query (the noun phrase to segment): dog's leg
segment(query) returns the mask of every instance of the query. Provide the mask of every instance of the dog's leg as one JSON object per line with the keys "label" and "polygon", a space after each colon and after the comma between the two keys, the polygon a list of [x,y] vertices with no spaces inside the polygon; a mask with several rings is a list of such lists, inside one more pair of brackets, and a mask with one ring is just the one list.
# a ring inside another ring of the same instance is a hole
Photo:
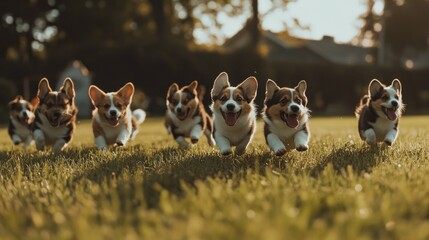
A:
{"label": "dog's leg", "polygon": [[52,148],[52,149],[54,153],[58,153],[62,151],[67,145],[67,143],[64,139],[60,138],[62,139],[58,139],[54,144]]}
{"label": "dog's leg", "polygon": [[267,142],[267,143],[277,156],[281,156],[285,154],[287,150],[286,149],[285,145],[283,143],[276,134],[272,133],[269,133],[266,138]]}
{"label": "dog's leg", "polygon": [[253,134],[248,134],[236,147],[236,151],[234,152],[238,155],[240,155],[244,154],[247,148],[250,143],[253,136]]}
{"label": "dog's leg", "polygon": [[214,137],[216,144],[219,148],[222,154],[223,155],[225,156],[231,154],[232,152],[231,148],[230,141],[219,133],[220,132],[215,132]]}
{"label": "dog's leg", "polygon": [[130,138],[131,133],[130,132],[124,125],[122,128],[122,129],[118,135],[117,139],[116,140],[116,144],[119,146],[125,146],[128,141]]}
{"label": "dog's leg", "polygon": [[201,137],[202,132],[202,128],[201,125],[197,124],[198,125],[195,125],[192,129],[190,134],[191,142],[194,144],[198,142],[200,137]]}
{"label": "dog's leg", "polygon": [[182,149],[183,148],[188,148],[192,146],[189,142],[187,142],[183,136],[179,136],[175,139],[176,141]]}
{"label": "dog's leg", "polygon": [[15,146],[16,145],[17,145],[21,143],[22,141],[22,140],[17,134],[13,134],[12,136],[12,140]]}
{"label": "dog's leg", "polygon": [[107,146],[108,147],[105,139],[104,136],[100,135],[96,137],[95,138],[95,143],[97,147],[97,149],[102,150],[107,150]]}
{"label": "dog's leg", "polygon": [[303,130],[301,130],[297,132],[294,137],[294,141],[295,147],[297,151],[306,151],[308,148],[308,144],[309,136],[307,132]]}
{"label": "dog's leg", "polygon": [[395,129],[390,130],[385,136],[384,143],[388,146],[394,145],[393,144],[396,140],[398,133],[399,132]]}
{"label": "dog's leg", "polygon": [[28,147],[29,146],[31,145],[33,138],[30,134],[25,140],[23,147],[23,148],[25,151]]}
{"label": "dog's leg", "polygon": [[36,129],[33,134],[36,144],[36,149],[42,151],[40,150],[44,150],[45,144],[45,138],[44,134],[41,129]]}
{"label": "dog's leg", "polygon": [[370,128],[366,130],[365,130],[363,134],[366,142],[370,145],[375,145],[376,143],[376,135],[374,129]]}
{"label": "dog's leg", "polygon": [[208,143],[211,147],[215,146],[215,144],[216,144],[212,134],[210,130],[208,129],[207,128],[204,132],[205,135],[207,139]]}

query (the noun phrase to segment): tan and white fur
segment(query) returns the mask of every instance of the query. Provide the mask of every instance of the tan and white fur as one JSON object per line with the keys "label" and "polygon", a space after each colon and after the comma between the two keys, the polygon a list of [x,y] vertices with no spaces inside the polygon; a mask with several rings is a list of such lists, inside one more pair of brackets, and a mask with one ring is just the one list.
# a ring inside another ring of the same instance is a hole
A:
{"label": "tan and white fur", "polygon": [[130,105],[131,105],[134,92],[134,85],[129,82],[117,91],[106,93],[92,84],[89,88],[89,95],[95,108],[93,112],[92,125],[95,142],[98,149],[105,150],[111,145],[125,146],[129,140],[132,140],[137,134],[139,126],[144,120],[146,115],[144,111],[140,109],[138,109],[131,111]]}
{"label": "tan and white fur", "polygon": [[305,80],[300,81],[296,87],[292,88],[280,87],[273,81],[269,79],[266,85],[266,95],[264,103],[263,117],[265,123],[264,130],[264,134],[267,144],[277,156],[284,155],[288,151],[294,149],[298,151],[306,151],[308,148],[308,144],[310,137],[308,122],[309,116],[309,111],[306,106],[308,101],[305,93],[307,88],[307,84]]}
{"label": "tan and white fur", "polygon": [[22,143],[25,151],[32,142],[33,138],[31,127],[34,121],[35,117],[34,111],[38,104],[38,98],[34,98],[31,103],[27,101],[21,96],[17,96],[14,100],[10,101],[8,105],[9,109],[9,121],[8,132],[11,139],[15,145]]}
{"label": "tan and white fur", "polygon": [[73,137],[76,125],[77,111],[74,101],[75,93],[73,81],[69,78],[65,79],[62,86],[59,91],[53,91],[51,88],[47,79],[43,78],[39,83],[37,96],[40,101],[35,113],[35,121],[33,125],[33,134],[37,150],[43,150],[47,145],[52,147],[52,149],[56,154],[66,148],[71,141]]}
{"label": "tan and white fur", "polygon": [[211,109],[213,113],[214,131],[214,137],[217,145],[223,155],[228,155],[232,153],[232,147],[236,146],[235,153],[239,155],[244,154],[248,146],[252,140],[256,129],[256,116],[255,107],[253,102],[257,93],[258,83],[255,77],[250,77],[245,80],[236,87],[230,86],[230,85],[227,73],[221,72],[215,80],[211,93],[212,102]]}
{"label": "tan and white fur", "polygon": [[399,125],[399,120],[404,110],[404,105],[402,101],[402,87],[401,83],[398,79],[394,79],[388,87],[376,79],[373,79],[368,86],[368,95],[365,95],[361,100],[360,104],[356,109],[355,113],[358,118],[358,127],[360,138],[370,145],[375,145],[379,142],[384,142],[385,145],[390,146],[396,141],[399,132],[398,123]]}
{"label": "tan and white fur", "polygon": [[[198,81],[193,81],[192,83],[181,88],[175,83],[170,86],[167,95],[166,99],[167,110],[166,114],[165,125],[169,133],[172,133],[173,137],[180,147],[187,148],[198,142],[200,137],[204,133],[210,146],[214,146],[215,142],[212,135],[213,131],[213,123],[211,117],[206,112],[202,101],[205,91],[203,87],[198,87]],[[186,141],[186,138],[190,138],[191,142]]]}

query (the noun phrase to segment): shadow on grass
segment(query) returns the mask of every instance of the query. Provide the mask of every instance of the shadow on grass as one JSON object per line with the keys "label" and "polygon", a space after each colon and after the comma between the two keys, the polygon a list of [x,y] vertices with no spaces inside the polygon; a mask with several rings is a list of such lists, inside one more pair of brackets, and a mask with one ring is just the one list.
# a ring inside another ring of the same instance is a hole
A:
{"label": "shadow on grass", "polygon": [[[274,166],[278,168],[285,168],[285,159],[277,158],[274,161],[272,154],[268,152],[263,154],[251,152],[242,156],[231,156],[223,157],[215,150],[211,152],[203,151],[188,151],[176,148],[166,148],[153,152],[138,151],[138,146],[134,154],[129,154],[124,156],[102,162],[74,177],[74,182],[84,178],[102,184],[100,183],[113,176],[119,176],[125,172],[131,175],[142,174],[143,182],[143,188],[147,206],[154,209],[158,206],[160,194],[160,188],[168,190],[169,193],[179,196],[183,193],[182,184],[184,183],[191,186],[198,180],[204,180],[211,177],[216,177],[222,179],[230,179],[233,175],[236,180],[246,177],[249,171],[263,175],[266,173],[266,166]],[[127,184],[133,185],[135,183],[128,182]]]}
{"label": "shadow on grass", "polygon": [[371,147],[367,146],[359,147],[355,145],[346,144],[342,147],[335,149],[318,164],[314,168],[310,170],[311,176],[316,177],[320,175],[324,170],[328,164],[332,164],[334,170],[338,173],[350,166],[352,167],[353,171],[359,174],[365,172],[369,172],[372,168],[378,164],[376,157],[381,155],[386,150],[376,147]]}

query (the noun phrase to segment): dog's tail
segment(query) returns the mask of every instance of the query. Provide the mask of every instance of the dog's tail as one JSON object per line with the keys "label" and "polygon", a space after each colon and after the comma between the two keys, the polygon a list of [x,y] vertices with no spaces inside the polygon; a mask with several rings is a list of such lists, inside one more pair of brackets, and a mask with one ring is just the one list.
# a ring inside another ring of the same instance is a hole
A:
{"label": "dog's tail", "polygon": [[145,120],[146,116],[146,112],[144,110],[140,109],[136,109],[132,112],[133,114],[133,115],[136,119],[138,124],[140,124]]}
{"label": "dog's tail", "polygon": [[368,103],[370,98],[369,95],[364,95],[361,99],[359,104],[356,108],[355,111],[355,116],[358,117],[359,117],[362,112],[362,110],[366,107]]}
{"label": "dog's tail", "polygon": [[199,85],[197,89],[197,96],[200,101],[202,101],[204,97],[206,90],[205,86],[201,85]]}

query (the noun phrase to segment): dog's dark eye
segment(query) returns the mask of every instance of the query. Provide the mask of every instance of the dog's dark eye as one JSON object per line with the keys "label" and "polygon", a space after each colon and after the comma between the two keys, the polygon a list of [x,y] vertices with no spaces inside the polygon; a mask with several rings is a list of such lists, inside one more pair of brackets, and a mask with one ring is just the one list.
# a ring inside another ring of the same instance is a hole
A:
{"label": "dog's dark eye", "polygon": [[118,108],[122,108],[122,104],[116,104],[117,109]]}
{"label": "dog's dark eye", "polygon": [[399,97],[396,93],[394,97],[397,99],[399,99]]}
{"label": "dog's dark eye", "polygon": [[110,108],[110,104],[104,104],[104,106],[103,107],[107,109]]}
{"label": "dog's dark eye", "polygon": [[226,96],[222,96],[220,99],[220,101],[224,102],[227,101],[227,97]]}
{"label": "dog's dark eye", "polygon": [[385,95],[381,98],[384,100],[388,100],[389,98],[389,96]]}
{"label": "dog's dark eye", "polygon": [[284,99],[279,102],[284,105],[285,105],[290,101],[288,99]]}
{"label": "dog's dark eye", "polygon": [[54,106],[55,105],[51,102],[49,102],[45,104],[48,106],[46,107],[50,108]]}
{"label": "dog's dark eye", "polygon": [[244,99],[242,97],[238,96],[237,95],[236,100],[238,102],[240,102]]}
{"label": "dog's dark eye", "polygon": [[301,100],[299,99],[295,99],[295,102],[298,104],[302,103],[301,102]]}

